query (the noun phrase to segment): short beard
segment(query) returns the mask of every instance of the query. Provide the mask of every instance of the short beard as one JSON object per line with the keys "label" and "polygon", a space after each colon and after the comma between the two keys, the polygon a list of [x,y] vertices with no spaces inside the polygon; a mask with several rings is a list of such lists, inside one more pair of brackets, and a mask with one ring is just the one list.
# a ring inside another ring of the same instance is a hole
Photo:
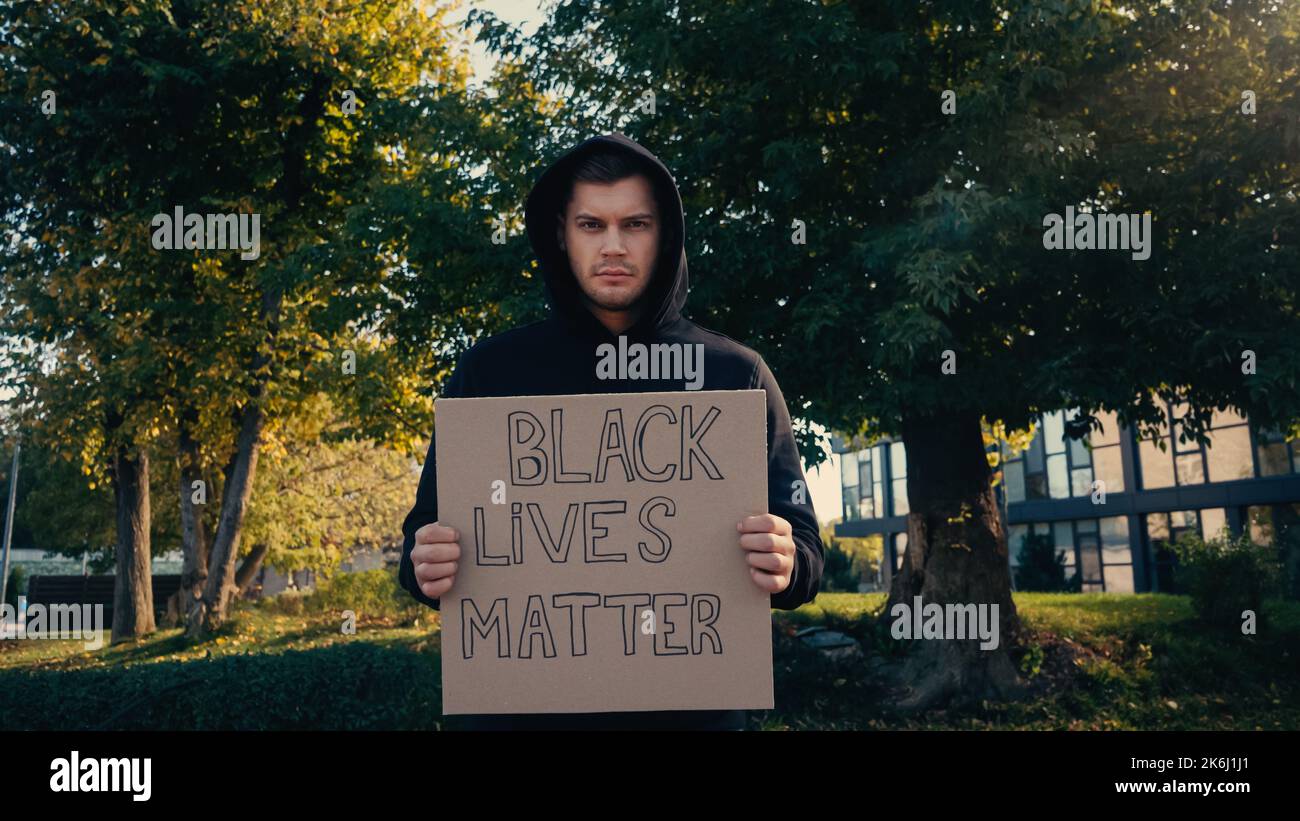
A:
{"label": "short beard", "polygon": [[583,296],[586,302],[602,310],[609,311],[625,311],[633,309],[641,303],[645,295],[644,291],[634,296],[630,299],[625,300],[621,298],[614,301],[599,299],[583,291]]}

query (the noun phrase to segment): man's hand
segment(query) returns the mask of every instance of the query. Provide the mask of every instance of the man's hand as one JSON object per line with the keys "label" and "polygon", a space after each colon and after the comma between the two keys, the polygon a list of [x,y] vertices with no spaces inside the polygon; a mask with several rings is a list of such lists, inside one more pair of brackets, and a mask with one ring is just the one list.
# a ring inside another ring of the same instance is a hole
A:
{"label": "man's hand", "polygon": [[455,529],[434,522],[418,529],[415,534],[415,542],[411,554],[415,577],[421,591],[430,598],[439,598],[449,591],[454,581],[460,555],[459,534]]}
{"label": "man's hand", "polygon": [[769,513],[747,517],[739,522],[736,529],[741,532],[740,547],[745,550],[751,577],[759,588],[770,594],[780,593],[789,586],[795,564],[795,549],[790,522],[780,517]]}

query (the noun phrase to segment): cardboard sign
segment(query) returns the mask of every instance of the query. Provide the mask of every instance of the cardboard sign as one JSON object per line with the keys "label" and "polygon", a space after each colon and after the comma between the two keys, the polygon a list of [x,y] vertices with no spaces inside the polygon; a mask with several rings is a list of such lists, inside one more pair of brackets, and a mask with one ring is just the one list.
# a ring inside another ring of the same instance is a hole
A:
{"label": "cardboard sign", "polygon": [[771,709],[773,701],[770,597],[753,583],[736,526],[743,517],[767,511],[766,404],[763,390],[438,399],[435,414],[439,521],[460,531],[462,551],[454,588],[441,598],[444,714],[555,713],[698,709]]}

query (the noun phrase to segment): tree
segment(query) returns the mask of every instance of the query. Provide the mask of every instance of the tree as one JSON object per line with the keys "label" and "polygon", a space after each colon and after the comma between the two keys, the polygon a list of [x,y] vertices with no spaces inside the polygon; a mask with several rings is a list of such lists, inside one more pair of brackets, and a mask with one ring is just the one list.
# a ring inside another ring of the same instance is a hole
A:
{"label": "tree", "polygon": [[[431,141],[447,118],[455,137],[467,141],[490,130],[458,108],[468,66],[451,52],[442,15],[399,0],[305,0],[193,2],[83,0],[67,4],[6,7],[0,13],[5,45],[0,53],[0,149],[9,155],[0,186],[3,226],[16,252],[0,272],[12,313],[0,333],[36,343],[10,372],[27,410],[24,427],[43,426],[68,451],[82,442],[103,443],[85,462],[113,461],[119,492],[120,562],[148,555],[147,446],[166,439],[175,455],[186,564],[188,633],[197,639],[220,626],[235,590],[236,564],[263,436],[269,425],[323,388],[345,394],[364,383],[382,395],[348,402],[379,415],[353,422],[406,443],[429,428],[429,397],[372,378],[349,381],[337,363],[391,314],[410,307],[405,256],[376,244],[376,202],[411,184],[418,170],[459,180],[467,171],[401,152],[413,125]],[[178,208],[194,213],[258,215],[265,244],[257,254],[207,249],[159,250],[156,217]],[[210,545],[193,507],[194,486],[220,469],[221,509]],[[374,358],[404,388],[428,359],[396,352]],[[455,211],[454,186],[441,186],[442,208]],[[40,108],[47,89],[58,103],[47,113]],[[148,591],[147,575],[127,587]],[[143,622],[119,638],[153,629]]]}
{"label": "tree", "polygon": [[[693,288],[689,311],[701,321],[758,348],[778,376],[793,414],[843,432],[900,434],[907,445],[908,551],[883,614],[899,601],[998,604],[1003,640],[996,651],[980,651],[973,642],[925,642],[908,655],[902,674],[908,708],[1013,696],[1022,690],[1010,652],[1020,627],[1011,595],[1006,535],[995,502],[980,420],[1024,429],[1039,412],[1077,406],[1085,412],[1070,434],[1084,435],[1100,410],[1118,411],[1121,422],[1147,430],[1162,419],[1161,403],[1175,401],[1181,434],[1201,438],[1215,408],[1235,407],[1263,423],[1296,426],[1300,416],[1300,334],[1296,188],[1300,99],[1294,55],[1300,8],[1264,3],[959,2],[931,3],[611,3],[558,5],[532,38],[526,67],[536,87],[562,99],[557,132],[621,129],[656,150],[674,172],[686,205]],[[1149,252],[1048,250],[1044,219],[1067,209],[1153,216]],[[502,26],[488,26],[489,40],[505,54],[518,53],[519,36]],[[805,429],[805,455],[815,461],[819,451]]]}

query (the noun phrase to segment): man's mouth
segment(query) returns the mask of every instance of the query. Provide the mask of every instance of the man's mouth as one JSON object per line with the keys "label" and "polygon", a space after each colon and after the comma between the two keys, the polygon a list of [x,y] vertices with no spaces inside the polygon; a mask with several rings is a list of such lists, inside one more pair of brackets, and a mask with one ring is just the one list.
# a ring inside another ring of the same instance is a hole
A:
{"label": "man's mouth", "polygon": [[597,276],[606,276],[623,277],[632,276],[628,270],[620,268],[604,268],[597,271]]}

